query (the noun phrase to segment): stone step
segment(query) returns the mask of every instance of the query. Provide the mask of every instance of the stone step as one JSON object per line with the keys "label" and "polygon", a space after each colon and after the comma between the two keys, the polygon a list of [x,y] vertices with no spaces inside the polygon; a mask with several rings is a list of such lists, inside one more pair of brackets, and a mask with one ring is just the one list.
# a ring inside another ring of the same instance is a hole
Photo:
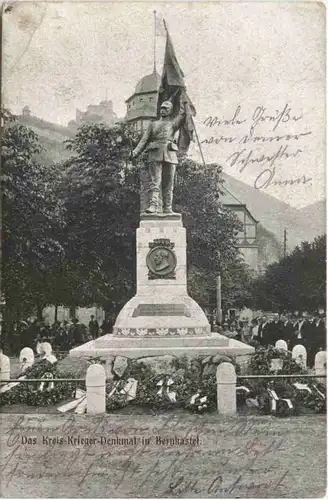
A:
{"label": "stone step", "polygon": [[[124,339],[129,341],[119,345],[114,342],[108,342],[106,347],[95,347],[95,341],[91,341],[83,345],[70,350],[70,356],[84,358],[114,356],[122,356],[130,358],[138,358],[152,356],[162,356],[168,354],[178,356],[188,355],[193,357],[220,354],[230,356],[249,354],[253,352],[254,348],[238,341],[221,336],[220,335],[218,339],[212,338],[212,345],[192,344],[187,345],[191,338],[175,339],[180,341],[180,346],[177,341],[176,345],[159,345],[158,342],[164,339],[152,339],[158,341],[152,347],[146,345],[150,339],[139,339],[144,342],[134,342],[134,339]],[[221,337],[225,340],[226,345],[219,345],[223,341]],[[185,341],[183,346],[181,340]],[[196,339],[192,338],[193,342]],[[116,339],[120,341],[123,339]],[[167,339],[171,341],[174,339]]]}

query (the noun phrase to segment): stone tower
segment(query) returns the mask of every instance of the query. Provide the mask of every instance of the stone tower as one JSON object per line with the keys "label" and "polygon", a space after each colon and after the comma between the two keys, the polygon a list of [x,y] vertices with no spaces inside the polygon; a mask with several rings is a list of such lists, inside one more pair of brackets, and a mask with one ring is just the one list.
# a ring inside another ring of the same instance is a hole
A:
{"label": "stone tower", "polygon": [[137,84],[134,93],[126,100],[127,108],[125,119],[126,122],[133,124],[136,131],[143,132],[147,127],[150,121],[156,118],[157,112],[157,100],[158,90],[160,83],[160,75],[155,71],[152,73],[143,77]]}

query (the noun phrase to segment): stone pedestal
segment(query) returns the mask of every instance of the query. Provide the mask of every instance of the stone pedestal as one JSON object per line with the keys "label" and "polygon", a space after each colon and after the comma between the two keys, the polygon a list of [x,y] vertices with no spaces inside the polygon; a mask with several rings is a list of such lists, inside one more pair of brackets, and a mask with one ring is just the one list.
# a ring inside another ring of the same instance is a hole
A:
{"label": "stone pedestal", "polygon": [[205,314],[198,304],[187,294],[186,238],[186,229],[182,226],[181,215],[165,217],[145,215],[137,231],[137,294],[123,308],[117,318],[113,331],[114,335],[127,337],[136,336],[148,337],[159,336],[201,336],[210,334],[210,326]]}
{"label": "stone pedestal", "polygon": [[[137,230],[137,281],[136,294],[120,311],[113,328],[113,335],[107,335],[71,350],[69,355],[86,357],[93,356],[120,355],[130,357],[158,356],[163,354],[184,355],[205,355],[221,353],[227,355],[252,353],[253,348],[210,331],[210,326],[206,316],[202,309],[187,293],[187,274],[186,231],[182,224],[181,216],[177,214],[166,216],[144,214],[141,218],[140,226]],[[233,354],[230,349],[236,350]]]}

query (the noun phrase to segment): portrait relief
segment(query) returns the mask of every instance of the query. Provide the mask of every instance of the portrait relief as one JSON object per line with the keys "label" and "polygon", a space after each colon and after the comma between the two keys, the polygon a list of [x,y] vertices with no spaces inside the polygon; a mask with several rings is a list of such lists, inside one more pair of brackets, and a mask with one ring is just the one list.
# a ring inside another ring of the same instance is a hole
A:
{"label": "portrait relief", "polygon": [[157,278],[165,277],[169,275],[169,277],[173,277],[173,273],[176,267],[177,262],[176,257],[174,253],[171,249],[163,247],[155,247],[148,252],[147,259],[147,264],[149,271],[149,276],[157,276]]}
{"label": "portrait relief", "polygon": [[313,1],[100,1],[5,0],[1,6],[2,57],[1,78],[1,231],[0,358],[0,494],[5,498],[322,498],[327,494],[326,425],[327,352],[326,289],[326,5]]}

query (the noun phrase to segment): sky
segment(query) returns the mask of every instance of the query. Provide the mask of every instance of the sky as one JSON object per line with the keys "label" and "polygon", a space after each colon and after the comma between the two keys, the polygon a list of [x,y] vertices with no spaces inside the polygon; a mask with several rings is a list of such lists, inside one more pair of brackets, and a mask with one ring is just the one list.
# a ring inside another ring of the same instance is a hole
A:
{"label": "sky", "polygon": [[[125,101],[132,93],[139,78],[153,71],[153,10],[167,22],[179,63],[184,72],[188,93],[196,108],[195,124],[206,162],[215,162],[223,166],[225,172],[298,208],[314,203],[325,197],[325,27],[324,10],[319,3],[300,2],[296,3],[246,2],[242,3],[216,2],[153,3],[149,2],[17,2],[3,17],[3,78],[2,87],[4,104],[17,114],[27,104],[33,115],[64,126],[75,117],[76,107],[84,111],[89,104],[96,104],[107,97],[113,101],[114,111],[122,118],[126,113]],[[166,38],[158,36],[156,57],[157,71],[161,73]],[[249,131],[267,140],[242,142]],[[192,145],[191,154],[200,161],[198,143]],[[216,125],[208,126],[216,118]]]}

